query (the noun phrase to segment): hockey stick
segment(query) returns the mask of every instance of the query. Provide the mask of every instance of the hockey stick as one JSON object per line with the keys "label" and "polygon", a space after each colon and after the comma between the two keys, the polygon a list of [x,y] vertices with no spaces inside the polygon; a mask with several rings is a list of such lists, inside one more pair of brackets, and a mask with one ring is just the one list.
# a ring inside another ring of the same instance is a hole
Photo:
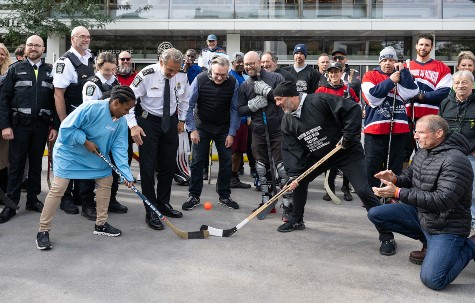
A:
{"label": "hockey stick", "polygon": [[211,169],[213,162],[212,164],[213,147],[213,142],[214,141],[210,140],[209,153],[209,159],[208,176],[208,184],[211,184]]}
{"label": "hockey stick", "polygon": [[326,173],[324,183],[324,188],[331,199],[335,204],[340,205],[341,203],[341,201],[335,194],[331,189],[329,185],[329,179],[330,171],[329,169]]}
{"label": "hockey stick", "polygon": [[47,168],[47,180],[48,188],[51,189],[51,179],[52,161],[52,153],[53,143],[50,141],[48,141],[48,154],[47,161],[48,161]]}
{"label": "hockey stick", "polygon": [[[130,188],[139,196],[152,211],[156,213],[161,220],[166,223],[168,227],[172,229],[181,239],[205,239],[209,237],[209,232],[201,230],[199,231],[189,232],[183,231],[174,226],[164,215],[160,213],[140,191],[133,185]],[[121,171],[114,165],[101,153],[96,154],[103,159],[119,176],[121,179],[125,179],[125,178]]]}
{"label": "hockey stick", "polygon": [[[267,149],[271,175],[272,180],[272,184],[274,195],[274,197],[277,193],[277,186],[276,182],[275,173],[276,168],[274,158],[272,157],[272,153],[271,149],[269,132],[267,122],[267,117],[265,112],[265,108],[264,108],[262,113],[265,130],[266,142]],[[270,205],[257,216],[258,220],[263,220],[272,210],[275,206],[277,204],[278,200],[274,200],[276,201]]]}
{"label": "hockey stick", "polygon": [[[291,186],[291,183],[287,184],[274,196],[252,213],[245,219],[233,228],[224,230],[215,228],[207,225],[202,225],[200,230],[205,231],[209,231],[209,235],[220,237],[229,237],[236,232],[270,205],[272,204],[285,194]],[[314,164],[293,181],[299,182],[300,181],[322,164],[341,149],[343,147],[339,144],[326,155]]]}

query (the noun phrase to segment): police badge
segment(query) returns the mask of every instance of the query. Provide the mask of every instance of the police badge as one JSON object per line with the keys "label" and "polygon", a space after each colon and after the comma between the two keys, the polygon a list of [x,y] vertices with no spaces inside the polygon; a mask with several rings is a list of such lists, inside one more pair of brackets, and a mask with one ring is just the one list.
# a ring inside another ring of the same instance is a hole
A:
{"label": "police badge", "polygon": [[65,63],[57,63],[56,68],[56,73],[58,74],[62,74],[64,71]]}
{"label": "police badge", "polygon": [[95,85],[88,85],[86,88],[86,96],[93,96],[95,89],[96,88]]}

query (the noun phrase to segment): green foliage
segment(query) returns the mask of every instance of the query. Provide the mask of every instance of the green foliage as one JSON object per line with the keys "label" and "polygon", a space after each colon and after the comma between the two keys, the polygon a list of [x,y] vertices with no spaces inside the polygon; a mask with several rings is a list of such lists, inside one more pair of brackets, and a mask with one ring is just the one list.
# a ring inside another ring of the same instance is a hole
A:
{"label": "green foliage", "polygon": [[64,36],[69,34],[74,27],[81,25],[89,29],[102,28],[113,20],[108,14],[104,1],[96,0],[7,0],[6,10],[10,10],[6,16],[2,16],[0,26],[8,29],[8,33],[3,36],[6,42],[17,44],[24,42],[24,37],[32,34],[36,34],[44,38],[54,35]]}

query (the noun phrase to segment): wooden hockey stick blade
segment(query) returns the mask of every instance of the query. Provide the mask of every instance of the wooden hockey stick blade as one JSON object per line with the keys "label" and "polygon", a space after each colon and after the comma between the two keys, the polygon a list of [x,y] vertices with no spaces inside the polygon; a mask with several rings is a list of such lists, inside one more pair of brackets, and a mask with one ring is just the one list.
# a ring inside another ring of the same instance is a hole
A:
{"label": "wooden hockey stick blade", "polygon": [[[200,229],[202,231],[208,231],[210,236],[223,237],[229,237],[236,232],[246,224],[272,204],[278,201],[279,198],[287,192],[290,188],[292,184],[286,184],[280,191],[246,218],[233,228],[224,230],[216,228],[206,225],[202,225]],[[299,182],[318,167],[337,152],[343,147],[339,144],[326,155],[314,164],[303,173],[293,181]]]}
{"label": "wooden hockey stick blade", "polygon": [[330,188],[328,178],[329,180],[329,171],[327,171],[324,182],[324,188],[333,202],[338,205],[342,204],[341,203],[341,201]]}
{"label": "wooden hockey stick blade", "polygon": [[[209,237],[209,232],[201,230],[199,231],[189,232],[183,231],[179,229],[175,226],[153,205],[150,202],[133,184],[130,188],[137,194],[152,211],[156,213],[161,220],[166,223],[168,227],[174,231],[181,239],[205,239]],[[102,154],[98,152],[98,156],[102,158],[119,176],[120,178],[125,179],[121,171],[113,164]]]}
{"label": "wooden hockey stick blade", "polygon": [[258,215],[257,214],[257,219],[260,220],[264,220],[267,216],[275,207],[278,201],[276,200],[266,208]]}

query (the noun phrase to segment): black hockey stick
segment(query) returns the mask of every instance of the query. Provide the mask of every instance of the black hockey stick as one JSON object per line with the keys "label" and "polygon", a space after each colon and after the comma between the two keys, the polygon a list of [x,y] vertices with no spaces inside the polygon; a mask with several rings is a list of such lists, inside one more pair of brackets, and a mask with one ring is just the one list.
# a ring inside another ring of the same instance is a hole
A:
{"label": "black hockey stick", "polygon": [[[275,173],[276,168],[274,158],[273,158],[271,149],[269,132],[267,122],[267,117],[265,111],[265,107],[262,112],[263,119],[265,130],[266,143],[268,155],[268,160],[269,162],[272,181],[272,185],[274,194],[274,197],[277,193],[277,186],[276,182]],[[264,210],[257,216],[258,220],[263,220],[272,210],[275,206],[278,201],[279,200],[275,200],[275,202],[269,205],[269,207]]]}
{"label": "black hockey stick", "polygon": [[[279,192],[247,217],[247,218],[234,227],[226,230],[216,228],[206,225],[201,226],[200,230],[205,231],[209,231],[209,235],[220,237],[229,237],[239,230],[241,228],[259,214],[270,205],[276,201],[282,196],[286,193],[291,186],[291,184],[288,184],[283,187],[281,191]],[[300,175],[294,181],[298,182],[300,181],[313,171],[341,149],[342,147],[339,143],[335,148]]]}
{"label": "black hockey stick", "polygon": [[[162,221],[166,223],[168,227],[169,227],[182,239],[205,239],[209,237],[209,232],[201,230],[199,231],[189,232],[183,231],[174,226],[164,215],[160,213],[140,191],[133,185],[130,188],[142,199],[151,210],[157,214]],[[119,176],[120,178],[125,179],[125,178],[121,171],[114,165],[101,153],[97,153]]]}
{"label": "black hockey stick", "polygon": [[50,141],[48,141],[48,155],[47,159],[48,163],[47,164],[47,180],[48,188],[51,189],[51,179],[52,161],[52,156],[53,150],[52,152],[53,147],[53,143]]}

